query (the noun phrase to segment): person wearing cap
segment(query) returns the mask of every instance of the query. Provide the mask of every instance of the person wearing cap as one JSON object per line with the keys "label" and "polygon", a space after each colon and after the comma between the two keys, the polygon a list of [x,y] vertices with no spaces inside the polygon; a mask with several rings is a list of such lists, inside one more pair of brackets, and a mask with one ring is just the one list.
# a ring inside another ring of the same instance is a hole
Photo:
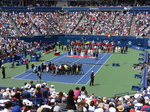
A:
{"label": "person wearing cap", "polygon": [[94,71],[92,71],[91,74],[90,79],[91,77],[90,82],[90,86],[94,86],[94,79],[95,75],[94,77]]}
{"label": "person wearing cap", "polygon": [[41,105],[42,108],[47,108],[52,109],[52,106],[50,106],[50,102],[47,97],[46,99],[45,97],[44,101],[44,105]]}
{"label": "person wearing cap", "polygon": [[98,108],[95,109],[94,112],[104,112],[104,104],[102,103],[100,103],[98,107]]}
{"label": "person wearing cap", "polygon": [[4,99],[0,99],[0,106],[2,106],[3,107],[5,102],[10,101],[9,98],[9,97],[8,93],[4,92],[2,95],[2,98]]}
{"label": "person wearing cap", "polygon": [[2,67],[2,72],[3,78],[1,79],[4,79],[6,75],[5,74],[5,68],[3,64],[2,66],[1,69]]}
{"label": "person wearing cap", "polygon": [[117,111],[119,112],[123,112],[124,111],[124,107],[121,105],[120,105],[116,107]]}
{"label": "person wearing cap", "polygon": [[51,84],[50,91],[49,89],[51,96],[53,92],[54,93],[55,92],[56,94],[56,91],[54,87],[56,86],[52,85]]}
{"label": "person wearing cap", "polygon": [[27,60],[26,65],[26,72],[28,72],[29,66],[29,62]]}
{"label": "person wearing cap", "polygon": [[24,103],[25,107],[23,111],[24,112],[32,112],[33,102],[32,102],[28,100],[27,99]]}

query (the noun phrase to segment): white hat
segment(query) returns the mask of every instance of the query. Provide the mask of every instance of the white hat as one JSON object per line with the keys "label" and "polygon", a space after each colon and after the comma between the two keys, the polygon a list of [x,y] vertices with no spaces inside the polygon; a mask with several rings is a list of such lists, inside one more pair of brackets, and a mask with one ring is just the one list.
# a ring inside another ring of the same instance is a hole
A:
{"label": "white hat", "polygon": [[8,93],[4,92],[2,96],[4,97],[2,98],[7,98],[8,97]]}
{"label": "white hat", "polygon": [[128,95],[126,95],[124,96],[125,100],[129,100],[130,96]]}
{"label": "white hat", "polygon": [[116,109],[114,107],[110,107],[109,110],[109,112],[116,112]]}
{"label": "white hat", "polygon": [[26,104],[29,100],[28,99],[24,99],[22,102],[22,104],[26,105]]}
{"label": "white hat", "polygon": [[31,87],[30,92],[34,92],[34,90],[36,89],[32,88]]}
{"label": "white hat", "polygon": [[11,96],[15,96],[16,93],[12,92],[11,95]]}
{"label": "white hat", "polygon": [[93,72],[95,71],[90,71]]}
{"label": "white hat", "polygon": [[55,112],[60,112],[61,109],[60,106],[55,106],[53,110]]}
{"label": "white hat", "polygon": [[81,100],[79,97],[77,100],[78,103],[82,101]]}
{"label": "white hat", "polygon": [[16,89],[16,87],[13,87],[12,90]]}
{"label": "white hat", "polygon": [[42,83],[42,85],[48,85],[46,83]]}
{"label": "white hat", "polygon": [[41,84],[36,84],[36,88],[41,88]]}
{"label": "white hat", "polygon": [[138,103],[138,101],[136,100],[134,100],[133,103],[134,104]]}
{"label": "white hat", "polygon": [[51,99],[51,103],[55,103],[55,99]]}
{"label": "white hat", "polygon": [[30,88],[31,85],[29,84],[27,84],[23,87],[26,88]]}
{"label": "white hat", "polygon": [[123,101],[123,98],[121,97],[117,99],[120,101]]}
{"label": "white hat", "polygon": [[53,85],[51,85],[51,88],[56,87]]}
{"label": "white hat", "polygon": [[109,104],[114,104],[112,105],[116,106],[114,102],[109,102]]}
{"label": "white hat", "polygon": [[10,89],[11,88],[7,88],[6,91],[9,91]]}
{"label": "white hat", "polygon": [[28,100],[28,102],[27,100],[25,104],[27,105],[25,106],[33,106],[33,103],[32,102]]}
{"label": "white hat", "polygon": [[56,92],[54,92],[56,91],[52,92],[51,96],[54,97],[56,96]]}

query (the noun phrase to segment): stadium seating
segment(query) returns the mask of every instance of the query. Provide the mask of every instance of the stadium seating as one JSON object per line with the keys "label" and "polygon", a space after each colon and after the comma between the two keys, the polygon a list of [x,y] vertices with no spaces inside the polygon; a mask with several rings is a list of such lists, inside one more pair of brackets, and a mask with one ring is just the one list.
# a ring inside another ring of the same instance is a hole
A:
{"label": "stadium seating", "polygon": [[[101,12],[94,11],[92,12],[78,12],[75,11],[71,12],[67,12],[63,13],[55,12],[25,12],[27,13],[19,12],[10,12],[7,14],[3,12],[2,18],[0,20],[2,24],[1,25],[1,26],[3,30],[0,30],[1,34],[2,35],[6,37],[28,36],[46,35],[65,34],[81,34],[86,35],[90,34],[95,35],[104,35],[125,36],[135,36],[139,36],[148,37],[150,33],[150,27],[149,29],[148,19],[150,15],[148,12],[142,13],[137,13],[135,17],[135,21],[134,23],[133,17],[133,13],[132,13],[128,11],[126,13],[122,12],[109,11]],[[131,32],[131,30],[132,24],[135,23],[134,28]]]}

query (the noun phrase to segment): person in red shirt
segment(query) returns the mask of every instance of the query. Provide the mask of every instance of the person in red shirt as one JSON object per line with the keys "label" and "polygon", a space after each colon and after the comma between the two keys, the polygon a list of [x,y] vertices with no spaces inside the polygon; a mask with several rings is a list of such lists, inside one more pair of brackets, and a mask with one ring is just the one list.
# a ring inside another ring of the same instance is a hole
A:
{"label": "person in red shirt", "polygon": [[80,46],[78,49],[78,55],[82,54],[81,53],[81,49],[82,50]]}
{"label": "person in red shirt", "polygon": [[52,75],[54,73],[55,69],[55,65],[53,64],[51,65]]}

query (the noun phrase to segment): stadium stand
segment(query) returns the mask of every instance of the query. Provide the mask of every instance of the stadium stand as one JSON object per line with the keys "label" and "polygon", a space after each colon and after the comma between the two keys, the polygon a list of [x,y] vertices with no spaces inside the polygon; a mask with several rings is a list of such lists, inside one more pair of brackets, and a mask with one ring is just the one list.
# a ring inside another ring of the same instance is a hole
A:
{"label": "stadium stand", "polygon": [[[16,37],[21,35],[24,36],[35,36],[44,35],[65,34],[74,34],[81,35],[79,34],[86,35],[105,35],[124,36],[136,36],[149,37],[150,28],[149,25],[149,17],[150,15],[148,11],[142,12],[144,13],[138,12],[135,17],[133,13],[129,11],[120,12],[112,11],[107,11],[103,12],[99,11],[85,12],[79,12],[74,11],[70,12],[2,12],[1,17],[2,15],[1,22],[6,23],[2,25],[1,35],[5,36],[6,37]],[[131,29],[134,24],[134,30]]]}
{"label": "stadium stand", "polygon": [[[131,36],[135,36],[150,37],[150,32],[149,20],[150,14],[146,11],[142,12],[137,12],[135,16],[133,12],[128,11],[124,10],[122,12],[114,11],[103,11],[79,12],[75,12],[77,11],[61,13],[63,12],[43,12],[39,11],[33,12],[31,6],[31,11],[14,11],[6,12],[8,11],[1,12],[0,25],[1,28],[0,33],[1,36],[7,38],[7,37],[28,36],[52,35],[59,34],[65,34],[104,35],[125,36],[129,36],[133,34],[136,34]],[[137,94],[129,95],[117,96],[112,98],[98,97],[93,94],[89,94],[84,85],[80,90],[78,87],[74,90],[70,89],[68,93],[58,92],[54,85],[49,85],[45,83],[39,84],[34,85],[33,80],[29,83],[25,83],[23,87],[20,88],[16,87],[4,87],[0,88],[0,111],[3,112],[52,112],[50,111],[59,112],[100,112],[127,112],[132,111],[136,112],[143,111],[148,111],[150,107],[150,90],[148,76],[149,70],[146,66],[142,70],[140,86],[133,86],[132,88],[139,92],[135,93]],[[28,43],[18,40],[9,39],[1,46],[1,58],[5,58],[9,56],[11,52],[11,50],[8,46],[11,44],[15,48],[12,51],[16,51],[18,54],[24,52],[19,49],[23,49],[24,45],[28,48],[33,48],[32,50],[39,46],[39,42],[34,42]],[[73,2],[73,6],[90,6],[92,5],[87,3],[81,2]],[[146,65],[148,62],[148,52],[144,51],[143,60]],[[107,6],[107,4],[104,5],[102,4],[93,3],[92,6]],[[131,6],[127,4],[123,3],[121,4],[116,6]],[[130,34],[132,25],[134,25],[134,30]],[[43,6],[39,3],[36,3],[37,6]],[[110,3],[109,6],[113,6],[113,3]],[[134,76],[139,78],[139,75]],[[137,5],[141,5],[139,2]],[[4,50],[5,47],[8,50]],[[136,17],[134,21],[134,16]],[[144,2],[141,3],[144,4]]]}

